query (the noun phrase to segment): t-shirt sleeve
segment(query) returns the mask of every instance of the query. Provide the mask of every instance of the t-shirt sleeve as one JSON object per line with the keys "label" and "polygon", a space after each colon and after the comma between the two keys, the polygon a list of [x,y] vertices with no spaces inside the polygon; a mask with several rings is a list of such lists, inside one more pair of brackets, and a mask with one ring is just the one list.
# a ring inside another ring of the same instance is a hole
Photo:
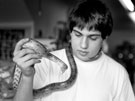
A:
{"label": "t-shirt sleeve", "polygon": [[35,65],[35,72],[36,70],[34,77],[33,88],[36,89],[43,87],[46,85],[50,84],[51,83],[56,82],[60,79],[57,77],[59,77],[61,73],[60,72],[60,68],[57,66],[59,65],[45,58],[43,58],[42,60],[41,58],[41,63]]}
{"label": "t-shirt sleeve", "polygon": [[[42,58],[41,61],[41,63],[37,64],[35,64],[35,69],[36,71],[34,77],[33,88],[36,89],[43,87],[46,85],[53,83],[60,82],[64,81],[68,79],[70,75],[70,68],[66,69],[66,72],[65,70],[63,74],[61,67],[58,63],[51,61],[50,60],[46,58]],[[64,56],[60,54],[58,55],[62,57],[60,59],[64,61],[67,65],[69,68],[69,65],[67,61],[67,59],[65,55]]]}
{"label": "t-shirt sleeve", "polygon": [[[35,69],[36,71],[34,76],[33,87],[34,89],[38,89],[44,87],[49,84],[54,83],[60,83],[66,80],[68,80],[69,76],[70,76],[71,70],[69,67],[68,61],[64,50],[61,51],[59,51],[52,54],[56,56],[60,59],[66,64],[68,68],[63,72],[62,71],[60,64],[49,60],[50,59],[44,58],[41,59],[41,63],[35,64]],[[45,99],[46,101],[50,101],[49,98],[51,97],[44,97],[42,98],[42,97],[37,100],[33,100],[35,101],[39,101],[39,100],[43,101],[40,99]]]}
{"label": "t-shirt sleeve", "polygon": [[133,88],[132,88],[128,73],[125,71],[124,71],[122,75],[121,73],[121,76],[119,80],[119,86],[118,84],[117,94],[114,99],[114,101],[135,101],[135,96],[133,92]]}

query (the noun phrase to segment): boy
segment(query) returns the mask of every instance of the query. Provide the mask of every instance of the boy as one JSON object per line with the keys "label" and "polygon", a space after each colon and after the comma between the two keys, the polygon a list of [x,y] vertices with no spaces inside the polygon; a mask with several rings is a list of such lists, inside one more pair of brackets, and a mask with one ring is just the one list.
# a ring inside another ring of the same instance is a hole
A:
{"label": "boy", "polygon": [[[13,101],[34,101],[32,100],[39,101],[135,101],[135,99],[129,78],[127,73],[123,66],[118,63],[102,52],[102,43],[108,38],[112,31],[113,23],[110,11],[105,5],[105,4],[100,1],[96,0],[88,0],[79,3],[73,8],[69,15],[68,21],[69,25],[70,37],[71,37],[70,42],[72,48],[72,52],[78,71],[77,77],[75,83],[69,88],[61,91],[57,91],[47,96],[43,96],[37,99],[34,99],[32,88],[36,89],[41,88],[44,86],[53,82],[60,82],[67,79],[70,74],[70,68],[65,49],[58,50],[51,53],[53,54],[62,60],[68,65],[68,69],[62,74],[56,64],[49,60],[45,58],[40,59],[40,56],[36,54],[30,49],[21,49],[22,45],[30,39],[24,39],[18,42],[15,48],[13,61],[15,62],[22,71],[22,77],[16,94]],[[34,68],[32,67],[34,64]],[[28,75],[24,75],[27,73]]]}

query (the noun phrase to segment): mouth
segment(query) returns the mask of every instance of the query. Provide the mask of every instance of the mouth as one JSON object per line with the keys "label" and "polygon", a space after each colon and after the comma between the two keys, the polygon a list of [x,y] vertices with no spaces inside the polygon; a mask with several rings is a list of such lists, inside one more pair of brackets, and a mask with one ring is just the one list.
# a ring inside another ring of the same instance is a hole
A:
{"label": "mouth", "polygon": [[78,52],[81,56],[85,56],[89,53],[86,51],[78,50]]}

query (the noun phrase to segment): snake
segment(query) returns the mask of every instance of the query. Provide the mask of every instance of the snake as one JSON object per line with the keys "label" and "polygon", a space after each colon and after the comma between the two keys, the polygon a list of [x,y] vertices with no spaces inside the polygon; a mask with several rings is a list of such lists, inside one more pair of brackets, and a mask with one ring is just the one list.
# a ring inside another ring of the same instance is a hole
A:
{"label": "snake", "polygon": [[[67,57],[69,63],[69,67],[60,59],[54,55],[50,52],[48,50],[45,46],[46,45],[44,45],[38,41],[34,39],[30,39],[29,41],[22,46],[22,49],[31,49],[37,54],[39,54],[48,59],[55,62],[56,63],[60,66],[62,73],[64,73],[66,69],[70,67],[71,71],[69,78],[67,80],[60,82],[55,82],[44,86],[44,87],[37,89],[33,89],[33,96],[35,99],[47,96],[53,93],[53,92],[65,90],[71,87],[73,87],[71,86],[75,83],[77,76],[77,68],[73,55],[71,45],[68,45],[65,49]],[[11,96],[4,96],[5,100],[6,98],[10,98],[14,96],[15,96],[15,94],[17,90],[18,86],[20,82],[22,72],[20,68],[16,65],[15,66],[15,67],[13,79],[12,86],[13,84],[13,89],[14,93],[12,94],[8,94]]]}

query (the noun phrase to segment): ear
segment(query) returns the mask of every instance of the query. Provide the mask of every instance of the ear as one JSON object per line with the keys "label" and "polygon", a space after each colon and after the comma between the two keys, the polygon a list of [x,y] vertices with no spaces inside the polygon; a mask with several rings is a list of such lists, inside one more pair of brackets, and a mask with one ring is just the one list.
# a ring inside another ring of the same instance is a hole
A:
{"label": "ear", "polygon": [[110,36],[106,36],[105,40],[106,38],[106,41],[109,37]]}
{"label": "ear", "polygon": [[70,32],[70,37],[72,34],[72,32]]}
{"label": "ear", "polygon": [[107,37],[103,38],[103,41],[107,40],[109,37],[110,36],[105,36]]}
{"label": "ear", "polygon": [[70,33],[70,40],[71,38],[73,33]]}
{"label": "ear", "polygon": [[108,53],[109,49],[108,42],[107,43],[107,38],[103,40],[102,46],[102,50],[104,53]]}

